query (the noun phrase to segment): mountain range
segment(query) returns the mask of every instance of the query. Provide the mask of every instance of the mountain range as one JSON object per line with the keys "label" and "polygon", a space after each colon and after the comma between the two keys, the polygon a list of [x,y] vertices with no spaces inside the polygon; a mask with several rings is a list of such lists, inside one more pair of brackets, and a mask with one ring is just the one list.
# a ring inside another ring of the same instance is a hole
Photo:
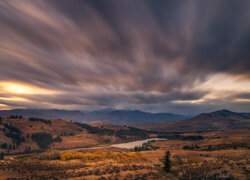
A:
{"label": "mountain range", "polygon": [[85,114],[83,112],[76,110],[68,110],[50,109],[15,109],[11,110],[1,110],[0,112],[0,116],[8,116],[15,115],[22,116],[25,118],[33,117],[37,118],[48,119],[59,119],[68,120],[72,120],[80,122]]}
{"label": "mountain range", "polygon": [[32,117],[46,119],[55,119],[72,120],[78,122],[82,122],[91,124],[102,123],[110,123],[120,125],[137,124],[157,122],[165,122],[185,119],[188,117],[183,115],[168,113],[155,113],[145,112],[137,110],[125,110],[107,109],[89,112],[85,113],[81,111],[75,110],[69,110],[47,109],[14,109],[12,110],[4,110],[0,111],[0,116],[8,116],[15,115],[22,116],[26,118]]}
{"label": "mountain range", "polygon": [[14,109],[12,110],[4,110],[0,111],[0,116],[9,116],[14,115],[21,116],[25,118],[33,117],[37,118],[48,119],[53,119],[72,120],[76,122],[86,123],[91,124],[107,123],[119,125],[128,125],[136,127],[143,129],[154,131],[169,132],[183,132],[206,131],[210,131],[231,129],[246,128],[250,127],[250,113],[242,113],[234,112],[227,110],[222,110],[216,111],[209,113],[203,113],[198,115],[194,117],[188,117],[181,115],[169,113],[155,113],[145,112],[137,110],[127,110],[105,109],[96,111],[88,112],[84,112],[77,110],[69,110],[47,109]]}
{"label": "mountain range", "polygon": [[227,130],[231,129],[250,128],[250,113],[240,113],[234,112],[227,110],[220,110],[215,112],[207,113],[203,113],[194,117],[185,119],[183,120],[175,121],[160,123],[154,123],[135,125],[133,126],[140,128],[153,131],[168,132],[189,132],[208,131]]}
{"label": "mountain range", "polygon": [[105,110],[92,112],[86,115],[85,118],[85,122],[100,123],[109,123],[121,125],[133,124],[137,124],[155,122],[163,122],[179,120],[187,118],[186,116],[176,114],[168,113],[153,113],[145,112],[137,110],[115,110],[109,109],[111,110]]}

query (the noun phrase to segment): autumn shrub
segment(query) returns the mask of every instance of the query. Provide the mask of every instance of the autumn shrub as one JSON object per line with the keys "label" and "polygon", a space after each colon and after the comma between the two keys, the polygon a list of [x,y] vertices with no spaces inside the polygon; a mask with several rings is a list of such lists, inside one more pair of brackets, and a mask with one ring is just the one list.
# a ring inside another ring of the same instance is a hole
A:
{"label": "autumn shrub", "polygon": [[62,154],[60,156],[61,161],[62,160],[67,160],[76,159],[80,159],[84,157],[81,157],[81,155],[82,153],[67,152]]}
{"label": "autumn shrub", "polygon": [[197,163],[201,162],[201,160],[197,159],[188,159],[187,162],[188,164]]}
{"label": "autumn shrub", "polygon": [[37,157],[34,157],[40,160],[55,160],[60,159],[60,153],[61,155],[60,151],[52,150],[54,151],[47,151],[43,153],[41,153],[35,156]]}
{"label": "autumn shrub", "polygon": [[22,159],[23,161],[27,161],[31,159],[30,157],[23,157]]}
{"label": "autumn shrub", "polygon": [[126,153],[114,152],[110,152],[96,151],[98,152],[90,153],[72,152],[68,152],[61,154],[60,158],[62,159],[60,160],[67,160],[78,159],[82,159],[83,162],[93,162],[102,160],[107,159],[111,159],[117,162],[121,163],[125,163],[139,161],[146,161],[146,158],[142,156],[139,152],[135,153]]}

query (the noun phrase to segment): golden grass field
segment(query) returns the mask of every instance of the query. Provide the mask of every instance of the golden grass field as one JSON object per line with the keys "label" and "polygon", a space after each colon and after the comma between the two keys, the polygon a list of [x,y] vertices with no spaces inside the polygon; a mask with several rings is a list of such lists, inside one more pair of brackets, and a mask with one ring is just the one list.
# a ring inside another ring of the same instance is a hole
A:
{"label": "golden grass field", "polygon": [[[1,162],[0,169],[0,179],[14,178],[21,179],[224,179],[233,179],[246,180],[250,178],[250,156],[249,149],[245,148],[205,151],[207,150],[183,150],[183,146],[188,145],[196,144],[202,147],[224,143],[243,142],[249,143],[249,129],[243,129],[239,130],[221,131],[215,132],[203,133],[199,134],[207,138],[203,140],[195,141],[170,140],[155,142],[151,145],[160,147],[159,149],[150,151],[132,152],[125,149],[113,148],[107,148],[96,150],[75,150],[64,152],[59,150],[57,151],[53,150],[42,153],[25,155],[6,156]],[[168,149],[171,153],[171,161],[172,167],[170,173],[164,173],[162,159]]]}

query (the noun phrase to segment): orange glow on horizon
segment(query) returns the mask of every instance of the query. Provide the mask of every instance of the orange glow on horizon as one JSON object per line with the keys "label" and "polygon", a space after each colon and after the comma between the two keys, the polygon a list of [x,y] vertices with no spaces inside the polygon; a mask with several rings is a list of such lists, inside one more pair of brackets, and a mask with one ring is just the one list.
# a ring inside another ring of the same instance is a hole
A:
{"label": "orange glow on horizon", "polygon": [[250,99],[236,99],[235,102],[250,102]]}
{"label": "orange glow on horizon", "polygon": [[[44,89],[38,87],[32,86],[34,85],[23,84],[15,82],[0,82],[0,88],[7,93],[14,94],[53,94],[54,92],[50,90]],[[17,97],[19,98],[14,97],[17,98],[15,99],[22,100],[20,99],[24,100],[24,98],[19,99],[21,98]]]}
{"label": "orange glow on horizon", "polygon": [[0,100],[15,101],[30,101],[28,99],[20,97],[0,97]]}

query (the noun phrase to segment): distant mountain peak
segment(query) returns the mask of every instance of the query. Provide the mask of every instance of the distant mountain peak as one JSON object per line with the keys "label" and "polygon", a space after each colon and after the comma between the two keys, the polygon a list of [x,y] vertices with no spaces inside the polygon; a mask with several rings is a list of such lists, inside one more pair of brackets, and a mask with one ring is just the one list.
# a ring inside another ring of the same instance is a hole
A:
{"label": "distant mountain peak", "polygon": [[234,114],[236,113],[226,109],[221,109],[223,110],[214,111],[220,113],[227,113]]}
{"label": "distant mountain peak", "polygon": [[215,111],[208,113],[203,113],[197,116],[226,116],[234,114],[238,114],[236,113],[226,109],[222,109],[222,110]]}
{"label": "distant mountain peak", "polygon": [[[149,126],[145,126],[146,128],[147,129],[155,131],[174,132],[193,132],[208,131],[227,130],[234,129],[249,128],[250,126],[250,113],[243,113],[233,112],[229,110],[224,109],[222,110],[216,111],[208,113],[203,113],[194,117],[183,120],[179,120],[170,122],[167,122],[163,124],[162,123],[150,124]],[[141,126],[135,126],[137,127],[144,128],[142,124]]]}

